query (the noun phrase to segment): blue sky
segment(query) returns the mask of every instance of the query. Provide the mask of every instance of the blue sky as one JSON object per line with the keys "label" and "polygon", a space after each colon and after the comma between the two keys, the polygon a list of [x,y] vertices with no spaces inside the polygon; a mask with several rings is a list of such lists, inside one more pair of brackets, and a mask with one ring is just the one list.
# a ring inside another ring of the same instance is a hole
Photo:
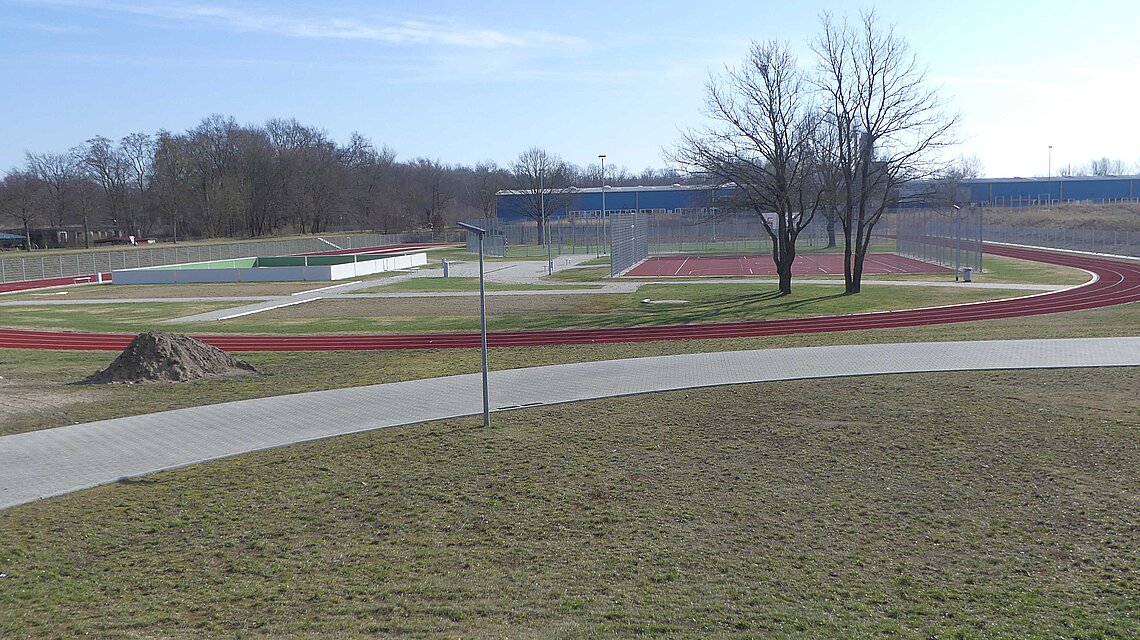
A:
{"label": "blue sky", "polygon": [[[805,40],[818,32],[821,11],[855,16],[867,3],[734,1],[576,2],[226,2],[207,0],[0,0],[0,64],[5,86],[0,103],[0,171],[23,163],[24,152],[60,152],[98,134],[117,139],[131,132],[184,131],[212,113],[231,115],[244,124],[282,116],[325,129],[341,143],[355,130],[395,150],[400,160],[422,156],[467,165],[486,158],[507,165],[527,147],[541,146],[583,166],[596,161],[599,153],[631,170],[665,166],[662,149],[675,143],[680,131],[703,122],[699,112],[708,76],[744,59],[750,40],[787,39],[811,62]],[[909,1],[875,3],[881,19],[907,38],[962,121],[955,155],[977,155],[992,177],[1045,175],[1052,145],[1052,170],[1104,156],[1134,164],[1140,161],[1140,35],[1140,2]]]}

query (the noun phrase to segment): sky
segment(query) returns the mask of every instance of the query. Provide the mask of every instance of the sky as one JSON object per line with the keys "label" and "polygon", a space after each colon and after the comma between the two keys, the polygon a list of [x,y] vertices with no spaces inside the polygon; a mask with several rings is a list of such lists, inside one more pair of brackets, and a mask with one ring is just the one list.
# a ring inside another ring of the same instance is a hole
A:
{"label": "sky", "polygon": [[583,167],[606,153],[606,164],[634,171],[668,166],[663,151],[674,146],[683,131],[707,123],[700,112],[709,78],[745,60],[751,41],[786,40],[808,68],[815,64],[807,42],[819,33],[821,12],[853,18],[871,8],[908,41],[935,87],[962,121],[947,157],[977,156],[987,177],[1042,176],[1101,157],[1122,160],[1140,173],[1140,35],[1140,1],[895,0],[880,2],[722,0],[718,2],[526,1],[304,1],[248,2],[199,0],[0,0],[0,172],[23,165],[26,152],[62,152],[99,134],[115,140],[133,132],[188,131],[212,113],[232,116],[241,124],[262,124],[270,118],[294,118],[346,144],[353,131],[395,151],[400,161],[421,157],[468,165],[488,159],[506,167],[527,148],[539,146]]}

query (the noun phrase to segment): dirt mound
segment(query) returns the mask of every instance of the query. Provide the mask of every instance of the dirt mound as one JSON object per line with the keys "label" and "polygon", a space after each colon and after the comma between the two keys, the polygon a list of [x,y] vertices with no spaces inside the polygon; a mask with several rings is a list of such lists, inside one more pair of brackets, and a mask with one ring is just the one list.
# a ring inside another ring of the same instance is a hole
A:
{"label": "dirt mound", "polygon": [[212,346],[190,337],[177,334],[155,332],[139,334],[108,368],[87,378],[84,382],[92,384],[113,383],[162,382],[184,382],[202,379],[245,375],[257,373],[254,367]]}

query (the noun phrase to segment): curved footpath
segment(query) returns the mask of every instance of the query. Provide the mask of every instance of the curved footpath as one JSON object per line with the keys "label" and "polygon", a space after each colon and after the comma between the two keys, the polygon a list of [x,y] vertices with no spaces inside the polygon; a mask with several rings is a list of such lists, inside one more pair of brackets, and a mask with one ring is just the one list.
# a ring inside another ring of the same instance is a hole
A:
{"label": "curved footpath", "polygon": [[[425,421],[479,414],[483,411],[480,374],[454,376],[233,402],[76,425],[0,437],[0,509],[123,479],[218,458],[327,437]],[[790,348],[655,357],[550,366],[492,372],[490,381],[491,405],[497,411],[605,397],[706,386],[808,378],[939,371],[1073,367],[1140,366],[1140,337],[1086,339],[927,343]]]}
{"label": "curved footpath", "polygon": [[[1140,300],[1140,261],[1115,260],[1089,255],[998,245],[987,245],[987,253],[1083,269],[1096,276],[1090,283],[1056,292],[988,302],[908,310],[780,320],[618,328],[491,332],[488,336],[489,346],[496,347],[721,338],[733,338],[902,327],[995,319],[1062,312],[1123,304]],[[442,334],[265,336],[233,335],[195,337],[227,351],[289,351],[453,348],[477,348],[481,343],[479,333],[448,333]],[[130,343],[133,334],[90,334],[71,332],[0,329],[0,348],[26,348],[80,350],[122,350]]]}

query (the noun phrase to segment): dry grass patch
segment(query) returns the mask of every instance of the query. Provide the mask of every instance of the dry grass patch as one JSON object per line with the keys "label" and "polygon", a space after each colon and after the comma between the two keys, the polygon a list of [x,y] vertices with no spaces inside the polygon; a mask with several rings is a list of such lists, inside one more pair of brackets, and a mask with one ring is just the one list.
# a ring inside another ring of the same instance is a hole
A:
{"label": "dry grass patch", "polygon": [[0,636],[24,637],[93,635],[104,637],[719,637],[723,638],[1040,637],[1128,638],[1137,636],[1136,500],[1140,492],[1139,370],[1110,369],[895,376],[763,384],[619,398],[496,415],[490,431],[471,418],[361,434],[192,467],[0,512]]}
{"label": "dry grass patch", "polygon": [[986,224],[1010,226],[1097,230],[1102,231],[1121,231],[1140,232],[1140,203],[1112,203],[1110,204],[1058,204],[1045,207],[991,208],[985,210],[983,219]]}

